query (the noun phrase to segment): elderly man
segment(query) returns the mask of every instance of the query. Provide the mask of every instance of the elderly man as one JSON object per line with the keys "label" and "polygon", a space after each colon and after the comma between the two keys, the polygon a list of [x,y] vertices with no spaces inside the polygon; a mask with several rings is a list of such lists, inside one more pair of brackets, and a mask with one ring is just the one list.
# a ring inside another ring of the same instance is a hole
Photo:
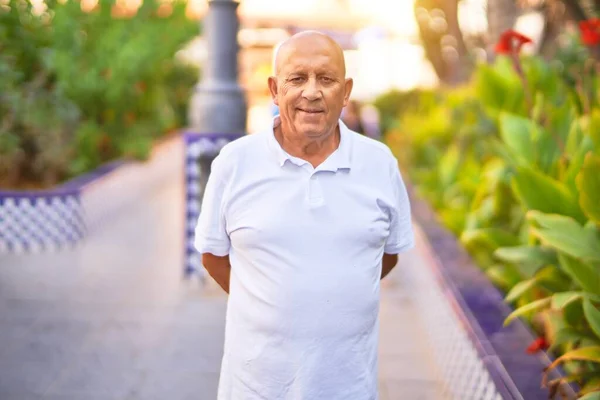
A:
{"label": "elderly man", "polygon": [[348,104],[354,81],[346,77],[343,51],[331,38],[317,32],[303,32],[288,39],[277,52],[274,75],[267,81],[274,101],[279,106],[280,114],[267,131],[245,137],[225,146],[213,163],[196,232],[196,246],[207,271],[229,295],[225,340],[218,399],[225,400],[377,400],[377,358],[380,279],[386,276],[397,262],[397,254],[414,246],[409,201],[395,158],[385,145],[349,130],[339,119],[343,107]]}

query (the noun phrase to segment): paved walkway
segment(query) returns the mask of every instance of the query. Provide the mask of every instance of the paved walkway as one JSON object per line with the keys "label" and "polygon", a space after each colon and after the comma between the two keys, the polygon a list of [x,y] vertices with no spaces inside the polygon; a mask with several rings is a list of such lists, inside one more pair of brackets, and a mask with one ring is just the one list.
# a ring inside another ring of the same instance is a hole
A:
{"label": "paved walkway", "polygon": [[[94,233],[82,247],[73,251],[35,256],[0,256],[0,400],[215,400],[222,347],[226,298],[214,284],[203,288],[197,282],[182,280],[182,208],[183,188],[174,184],[149,197],[129,216],[119,216]],[[384,282],[381,316],[380,381],[381,400],[439,400],[426,343],[414,309],[402,285],[401,268],[419,267],[414,255],[408,254],[397,269]]]}

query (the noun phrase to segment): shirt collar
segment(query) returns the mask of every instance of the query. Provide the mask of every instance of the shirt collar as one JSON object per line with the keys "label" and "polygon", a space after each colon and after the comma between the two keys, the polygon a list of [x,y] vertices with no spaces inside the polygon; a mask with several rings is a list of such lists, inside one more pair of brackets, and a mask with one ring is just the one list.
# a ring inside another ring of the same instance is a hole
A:
{"label": "shirt collar", "polygon": [[[340,169],[351,169],[351,163],[352,131],[339,119],[338,123],[340,130],[340,142],[338,148],[317,168],[323,170],[336,171]],[[267,133],[269,146],[276,158],[280,166],[284,165],[287,160],[295,164],[307,163],[307,162],[296,157],[292,156],[283,149],[275,137],[274,128],[280,121],[279,116],[275,116],[271,127]]]}

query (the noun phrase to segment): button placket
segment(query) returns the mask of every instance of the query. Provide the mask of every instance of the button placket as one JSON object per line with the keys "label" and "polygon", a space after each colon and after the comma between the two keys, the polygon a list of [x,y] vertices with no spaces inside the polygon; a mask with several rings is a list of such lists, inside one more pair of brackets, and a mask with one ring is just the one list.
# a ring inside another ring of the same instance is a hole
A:
{"label": "button placket", "polygon": [[308,181],[308,198],[310,206],[314,207],[317,206],[322,205],[324,201],[323,196],[322,190],[319,178],[317,173],[313,172],[310,177]]}

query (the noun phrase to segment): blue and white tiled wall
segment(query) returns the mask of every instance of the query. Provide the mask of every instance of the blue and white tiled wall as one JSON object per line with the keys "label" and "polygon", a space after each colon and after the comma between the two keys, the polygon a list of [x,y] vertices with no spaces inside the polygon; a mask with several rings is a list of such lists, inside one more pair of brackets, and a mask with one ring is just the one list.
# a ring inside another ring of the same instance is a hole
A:
{"label": "blue and white tiled wall", "polygon": [[185,136],[185,169],[186,191],[186,239],[185,259],[186,261],[185,272],[187,276],[196,274],[202,278],[204,277],[204,270],[201,263],[200,255],[194,246],[195,227],[201,210],[202,188],[200,182],[205,172],[201,170],[199,162],[202,156],[210,159],[214,158],[225,145],[243,135],[227,135],[219,134],[211,135],[188,133]]}
{"label": "blue and white tiled wall", "polygon": [[78,191],[50,194],[43,196],[5,192],[0,197],[0,252],[23,253],[37,253],[42,251],[55,250],[75,245],[81,240],[85,233],[85,221]]}

